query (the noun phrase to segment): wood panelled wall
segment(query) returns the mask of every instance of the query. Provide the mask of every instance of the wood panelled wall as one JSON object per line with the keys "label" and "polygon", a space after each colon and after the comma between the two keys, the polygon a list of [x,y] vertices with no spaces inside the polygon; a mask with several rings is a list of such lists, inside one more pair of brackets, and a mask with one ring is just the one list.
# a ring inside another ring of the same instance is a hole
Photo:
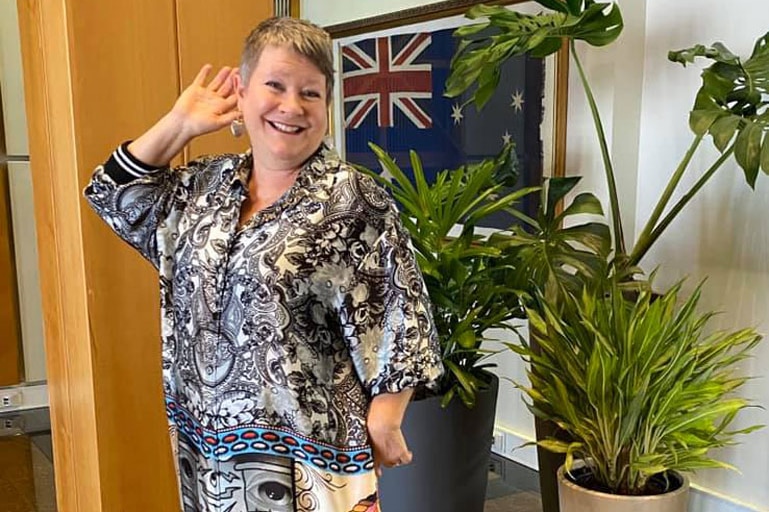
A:
{"label": "wood panelled wall", "polygon": [[[113,235],[82,200],[82,191],[94,169],[123,140],[137,136],[165,113],[200,62],[208,61],[217,66],[236,63],[247,30],[272,12],[265,1],[223,0],[215,3],[198,0],[133,0],[129,2],[105,2],[101,0],[18,0],[22,45],[40,257],[58,507],[64,512],[95,511],[179,511],[179,507],[161,392],[157,277],[152,267]],[[227,138],[194,148],[207,151],[233,150]]]}
{"label": "wood panelled wall", "polygon": [[[248,0],[227,0],[227,8],[209,9],[211,0],[177,0],[177,12],[179,47],[179,62],[180,82],[183,87],[190,84],[202,66],[208,62],[215,65],[212,75],[223,65],[235,67],[239,65],[240,52],[244,39],[255,25],[254,20],[268,18],[272,12],[272,2]],[[215,152],[241,152],[249,146],[246,136],[235,140],[227,129],[195,139],[188,147],[187,159]],[[215,31],[210,30],[211,25],[227,28]],[[232,55],[230,60],[221,60],[224,55]],[[204,12],[208,12],[204,17],[200,14]]]}

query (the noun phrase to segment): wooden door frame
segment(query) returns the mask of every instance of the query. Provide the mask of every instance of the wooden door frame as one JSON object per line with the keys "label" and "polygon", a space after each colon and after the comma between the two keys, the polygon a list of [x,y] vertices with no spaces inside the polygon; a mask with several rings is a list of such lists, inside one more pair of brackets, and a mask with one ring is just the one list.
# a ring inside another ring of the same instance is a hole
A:
{"label": "wooden door frame", "polygon": [[[158,363],[142,385],[140,363],[132,356],[123,361],[116,357],[117,346],[130,344],[122,332],[135,328],[117,314],[113,332],[108,327],[110,306],[103,300],[114,277],[100,272],[96,260],[113,262],[117,272],[134,273],[137,290],[116,290],[113,295],[116,304],[131,302],[142,305],[134,313],[138,322],[147,324],[147,338],[158,339],[158,319],[151,306],[157,301],[156,282],[150,267],[145,269],[128,248],[113,251],[118,241],[90,212],[82,196],[83,185],[98,161],[110,152],[93,146],[93,126],[105,121],[88,118],[94,102],[104,103],[104,98],[93,98],[91,91],[98,88],[99,76],[89,69],[78,69],[75,63],[90,51],[107,54],[94,66],[113,65],[116,74],[120,68],[120,46],[137,34],[138,19],[147,25],[146,49],[159,42],[155,24],[166,23],[165,37],[173,37],[173,0],[140,0],[100,7],[95,0],[17,0],[23,61],[30,162],[32,172],[46,343],[46,358],[58,510],[70,512],[126,510],[179,510],[176,486],[163,413]],[[114,7],[132,15],[133,25],[122,17],[103,14]],[[143,75],[125,77],[126,88],[136,88]],[[146,421],[152,425],[148,441],[140,426]],[[88,38],[101,37],[105,44],[96,48]],[[146,126],[154,114],[144,112],[140,122]],[[159,406],[147,405],[147,415],[141,413],[142,400]],[[93,10],[103,13],[86,19]]]}

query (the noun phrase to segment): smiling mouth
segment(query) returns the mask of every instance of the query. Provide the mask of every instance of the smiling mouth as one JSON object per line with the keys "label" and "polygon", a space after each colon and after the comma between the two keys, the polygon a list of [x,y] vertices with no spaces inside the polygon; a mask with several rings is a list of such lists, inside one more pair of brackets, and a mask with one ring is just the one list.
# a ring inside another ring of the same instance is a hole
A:
{"label": "smiling mouth", "polygon": [[279,132],[292,135],[297,134],[305,130],[305,128],[273,121],[267,121],[269,125]]}

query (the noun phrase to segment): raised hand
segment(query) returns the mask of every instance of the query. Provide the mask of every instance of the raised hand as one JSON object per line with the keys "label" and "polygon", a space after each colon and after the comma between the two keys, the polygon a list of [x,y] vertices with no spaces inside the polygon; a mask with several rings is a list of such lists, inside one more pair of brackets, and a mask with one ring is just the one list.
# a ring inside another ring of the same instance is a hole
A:
{"label": "raised hand", "polygon": [[170,111],[146,132],[129,144],[128,151],[145,164],[161,167],[166,165],[195,137],[218,130],[228,125],[239,116],[233,78],[235,70],[229,67],[223,67],[207,85],[206,80],[213,66],[207,64],[203,66],[191,84],[183,91]]}
{"label": "raised hand", "polygon": [[181,93],[172,110],[172,115],[177,116],[183,124],[185,133],[193,137],[216,131],[228,125],[239,116],[233,79],[234,69],[229,67],[222,67],[209,83],[205,83],[212,69],[211,64],[206,64],[201,69],[191,84]]}

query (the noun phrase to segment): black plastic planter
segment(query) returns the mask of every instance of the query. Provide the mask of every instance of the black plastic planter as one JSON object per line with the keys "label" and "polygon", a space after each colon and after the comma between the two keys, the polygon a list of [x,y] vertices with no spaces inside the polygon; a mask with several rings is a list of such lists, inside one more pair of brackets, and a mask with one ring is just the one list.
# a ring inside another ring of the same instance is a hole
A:
{"label": "black plastic planter", "polygon": [[386,469],[379,483],[382,512],[422,512],[426,510],[446,512],[483,512],[487,483],[499,380],[496,376],[492,376],[489,388],[478,394],[476,408],[468,409],[456,398],[446,409],[441,408],[439,396],[410,403],[404,420],[403,431],[414,457],[412,464],[398,468]]}

